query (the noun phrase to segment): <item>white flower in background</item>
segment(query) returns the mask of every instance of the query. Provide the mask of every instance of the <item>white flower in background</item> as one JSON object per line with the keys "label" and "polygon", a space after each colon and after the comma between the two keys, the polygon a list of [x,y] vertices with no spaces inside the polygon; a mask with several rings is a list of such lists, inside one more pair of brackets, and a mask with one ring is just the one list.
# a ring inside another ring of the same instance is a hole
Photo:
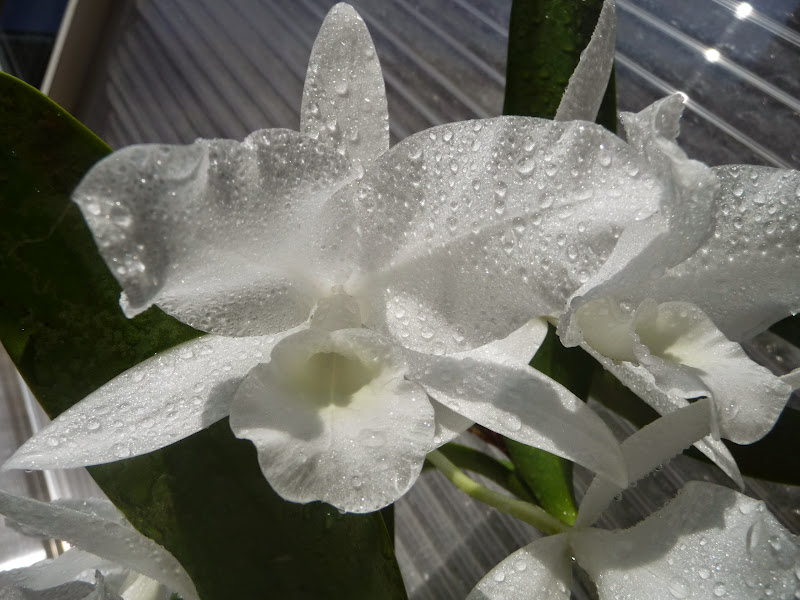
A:
{"label": "white flower in background", "polygon": [[[659,212],[627,228],[611,256],[596,275],[574,294],[567,312],[558,325],[565,344],[579,344],[662,415],[687,404],[688,399],[707,395],[713,399],[714,416],[710,433],[740,443],[753,443],[768,433],[780,415],[791,392],[791,386],[748,358],[738,343],[800,308],[800,293],[795,283],[800,275],[800,233],[797,229],[800,172],[751,166],[708,167],[687,158],[674,142],[683,105],[681,96],[676,95],[661,100],[637,115],[622,114],[629,143],[643,155],[666,191]],[[697,445],[735,479],[740,480],[733,461],[719,442],[708,438]]]}
{"label": "white flower in background", "polygon": [[637,151],[594,123],[507,117],[445,125],[417,134],[388,149],[386,105],[379,65],[363,21],[346,5],[333,8],[313,49],[303,101],[301,133],[282,130],[257,131],[242,142],[203,139],[190,146],[134,146],[111,155],[91,171],[74,193],[105,259],[124,289],[122,305],[131,317],[154,303],[182,321],[212,334],[162,353],[122,374],[65,413],[22,447],[6,466],[18,468],[64,467],[107,462],[155,450],[196,432],[228,415],[234,432],[255,442],[266,479],[282,497],[295,501],[323,500],[348,511],[372,511],[394,501],[414,483],[426,454],[476,422],[506,436],[580,463],[621,484],[626,482],[619,446],[597,416],[567,390],[526,366],[545,333],[543,324],[531,318],[561,312],[568,298],[604,264],[624,227],[657,211],[663,191]]}
{"label": "white flower in background", "polygon": [[[510,555],[486,575],[468,596],[468,600],[569,600],[573,563],[584,570],[594,583],[600,600],[647,599],[658,600],[728,598],[738,600],[761,598],[796,599],[800,593],[800,539],[786,531],[766,509],[764,503],[718,485],[702,482],[689,482],[672,501],[630,529],[611,531],[590,527],[621,489],[598,477],[593,482],[583,499],[575,526],[565,533],[539,539]],[[703,399],[657,420],[622,442],[631,481],[647,474],[667,456],[671,456],[703,435],[710,425],[710,400]]]}
{"label": "white flower in background", "polygon": [[[705,396],[712,398],[714,414],[710,434],[695,445],[742,486],[737,466],[719,436],[740,443],[753,443],[770,431],[788,400],[792,387],[790,379],[782,380],[749,359],[738,344],[782,318],[800,310],[800,288],[795,284],[800,276],[800,172],[747,165],[734,165],[711,168],[688,158],[675,142],[685,98],[678,93],[655,103],[638,114],[621,114],[629,146],[646,162],[642,174],[656,179],[660,193],[657,210],[627,227],[604,265],[570,292],[569,302],[551,315],[559,318],[559,333],[565,345],[580,345],[662,415],[687,405],[689,399]],[[597,28],[572,77],[555,119],[595,119],[613,62],[615,20],[612,0],[605,3]],[[652,209],[651,201],[628,193],[622,203],[642,203],[643,212]]]}
{"label": "white flower in background", "polygon": [[55,559],[43,561],[34,565],[0,573],[0,597],[14,599],[107,600],[168,600],[175,592],[186,600],[198,600],[198,594],[190,578],[178,561],[165,549],[137,531],[109,501],[100,499],[80,500],[62,500],[46,503],[0,491],[0,513],[19,525],[25,533],[69,542],[73,547]]}

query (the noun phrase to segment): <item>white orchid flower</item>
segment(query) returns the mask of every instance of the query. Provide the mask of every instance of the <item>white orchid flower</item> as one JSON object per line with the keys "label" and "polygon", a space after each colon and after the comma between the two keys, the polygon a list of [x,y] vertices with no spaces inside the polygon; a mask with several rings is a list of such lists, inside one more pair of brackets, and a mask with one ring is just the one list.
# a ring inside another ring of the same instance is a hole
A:
{"label": "white orchid flower", "polygon": [[[800,592],[800,539],[790,534],[766,509],[763,503],[724,487],[704,482],[689,482],[673,500],[640,523],[627,530],[609,531],[590,527],[621,489],[597,477],[583,499],[575,526],[567,532],[537,540],[510,555],[486,575],[468,596],[468,600],[567,600],[570,596],[573,562],[583,569],[595,584],[600,600],[652,598],[657,600],[727,598],[739,600],[767,597],[794,599]],[[706,398],[657,420],[622,442],[632,482],[645,475],[662,461],[705,434],[712,416],[710,400]]]}
{"label": "white orchid flower", "polygon": [[63,500],[47,503],[0,491],[0,513],[22,527],[24,532],[69,542],[73,547],[55,559],[43,561],[34,565],[0,573],[0,595],[16,593],[22,598],[83,600],[168,600],[175,592],[186,600],[198,600],[198,594],[189,576],[177,560],[164,548],[135,530],[110,501],[98,499],[82,500]]}
{"label": "white orchid flower", "polygon": [[75,194],[105,259],[124,289],[122,305],[131,316],[154,303],[179,319],[211,334],[169,350],[123,373],[66,412],[22,447],[6,466],[36,469],[107,462],[155,450],[189,435],[228,415],[235,434],[254,441],[266,479],[286,499],[302,502],[321,499],[347,511],[364,512],[386,506],[405,492],[417,477],[426,453],[477,422],[509,438],[556,453],[624,485],[626,474],[617,442],[595,414],[564,388],[526,366],[545,333],[542,323],[531,318],[561,312],[568,298],[604,264],[624,227],[657,211],[663,191],[637,151],[594,123],[506,117],[445,125],[417,134],[388,149],[384,87],[371,38],[353,9],[340,4],[331,11],[313,48],[303,103],[301,133],[282,130],[257,131],[243,141],[201,140],[190,146],[134,146],[113,154],[90,171]]}
{"label": "white orchid flower", "polygon": [[[800,309],[800,228],[800,172],[744,165],[710,168],[687,157],[675,142],[685,99],[678,94],[656,102],[638,114],[622,113],[628,144],[645,162],[641,175],[655,179],[659,192],[658,208],[652,210],[651,198],[627,194],[621,202],[641,205],[644,216],[627,227],[605,263],[576,287],[568,286],[567,303],[550,314],[559,319],[559,333],[566,346],[580,345],[662,415],[687,405],[689,399],[710,396],[715,410],[709,435],[695,444],[741,486],[741,476],[731,454],[719,440],[720,436],[738,443],[754,443],[772,429],[790,395],[792,386],[749,359],[738,343]],[[605,1],[596,30],[570,81],[555,119],[595,119],[614,59],[615,23],[613,0]],[[569,262],[561,258],[560,270]],[[613,165],[617,170],[631,165]]]}
{"label": "white orchid flower", "polygon": [[637,115],[622,115],[630,144],[640,151],[667,191],[658,212],[626,229],[608,261],[582,288],[576,291],[558,328],[566,345],[579,344],[662,415],[687,404],[688,399],[709,395],[715,409],[709,437],[697,446],[741,484],[734,462],[718,440],[721,436],[737,443],[753,443],[768,433],[778,419],[793,387],[747,357],[737,340],[745,339],[800,308],[800,292],[794,282],[800,274],[800,234],[797,230],[800,172],[749,166],[708,167],[687,158],[674,142],[683,105],[681,96],[667,97]]}

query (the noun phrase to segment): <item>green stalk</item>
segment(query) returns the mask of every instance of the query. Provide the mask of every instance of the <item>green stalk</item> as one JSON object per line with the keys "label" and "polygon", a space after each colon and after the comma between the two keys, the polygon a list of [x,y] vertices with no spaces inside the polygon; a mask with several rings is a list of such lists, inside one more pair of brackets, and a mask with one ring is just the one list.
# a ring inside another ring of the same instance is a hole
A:
{"label": "green stalk", "polygon": [[439,451],[432,451],[426,458],[449,479],[455,486],[472,497],[482,502],[531,525],[548,535],[566,532],[569,527],[539,507],[524,501],[509,497],[484,487],[469,477]]}

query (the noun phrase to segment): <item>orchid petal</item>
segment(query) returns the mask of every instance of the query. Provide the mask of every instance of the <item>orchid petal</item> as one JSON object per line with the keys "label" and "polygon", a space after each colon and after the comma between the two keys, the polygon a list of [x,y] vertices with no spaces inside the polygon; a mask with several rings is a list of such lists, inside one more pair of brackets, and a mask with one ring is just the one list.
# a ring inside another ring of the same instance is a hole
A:
{"label": "orchid petal", "polygon": [[[627,469],[629,482],[635,482],[706,435],[710,426],[711,413],[710,400],[704,398],[686,407],[677,410],[650,423],[623,441],[621,447]],[[620,486],[610,480],[600,477],[595,477],[581,502],[576,526],[581,527],[591,525],[605,509],[614,497],[627,486]]]}
{"label": "orchid petal", "polygon": [[[528,364],[536,353],[547,334],[548,328],[547,323],[541,319],[533,319],[505,338],[478,347],[474,349],[450,355],[455,358],[472,358],[479,361],[514,366],[523,366]],[[434,446],[438,447],[453,440],[473,425],[473,421],[451,410],[431,397],[430,402],[434,406],[436,428],[434,439]]]}
{"label": "orchid petal", "polygon": [[584,50],[564,92],[554,119],[558,121],[580,120],[594,122],[597,116],[609,79],[614,62],[616,42],[616,16],[614,0],[605,0],[592,36],[588,44]]}
{"label": "orchid petal", "polygon": [[476,360],[512,366],[523,366],[529,364],[541,345],[548,333],[548,323],[542,319],[531,319],[530,321],[506,337],[489,343],[471,350],[450,354],[455,358],[472,358]]}
{"label": "orchid petal", "polygon": [[466,431],[475,424],[474,421],[455,412],[433,398],[429,397],[429,401],[433,407],[434,411],[435,429],[432,449],[435,449],[453,440]]}
{"label": "orchid petal", "polygon": [[578,345],[582,340],[571,315],[583,304],[598,298],[609,296],[637,304],[647,296],[647,284],[660,276],[669,268],[688,258],[712,233],[714,226],[714,201],[719,185],[713,172],[702,163],[689,159],[674,141],[683,107],[682,97],[677,94],[658,101],[638,114],[625,113],[621,115],[632,148],[645,158],[650,170],[656,174],[661,190],[660,207],[657,213],[626,228],[609,258],[594,276],[575,292],[568,311],[559,322],[559,334],[566,345]]}
{"label": "orchid petal", "polygon": [[361,239],[362,278],[349,284],[349,294],[369,298],[373,310],[365,325],[393,336],[400,344],[421,351],[436,353],[464,351],[504,337],[533,318],[563,310],[564,301],[606,260],[625,224],[656,211],[660,192],[640,158],[615,136],[599,126],[581,122],[562,123],[525,117],[503,117],[494,119],[447,124],[407,138],[376,160],[361,180],[338,192],[355,203]]}
{"label": "orchid petal", "polygon": [[703,482],[689,482],[675,499],[653,515],[630,529],[614,532],[592,529],[574,532],[571,546],[579,564],[593,579],[601,599],[636,598],[704,600],[721,597],[742,599],[767,597],[792,598],[800,589],[797,573],[800,566],[800,550],[797,537],[788,533],[766,509],[763,503],[723,487]]}
{"label": "orchid petal", "polygon": [[287,338],[273,349],[271,362],[254,367],[237,391],[230,417],[231,428],[238,437],[250,439],[256,447],[261,467],[268,482],[285,499],[296,502],[324,501],[349,512],[370,512],[389,505],[406,492],[417,478],[427,453],[433,446],[434,412],[423,389],[415,383],[404,379],[405,365],[395,349],[376,334],[364,329],[347,329],[329,332],[312,329]]}
{"label": "orchid petal", "polygon": [[182,344],[137,365],[113,379],[59,416],[50,424],[31,438],[9,459],[4,468],[36,469],[65,468],[110,462],[147,453],[173,443],[205,428],[227,415],[234,393],[242,378],[268,355],[274,345],[292,331],[276,336],[229,338],[208,335]]}
{"label": "orchid petal", "polygon": [[351,6],[340,2],[330,10],[324,21],[313,46],[304,87],[301,111],[301,132],[329,145],[351,160],[359,160],[365,166],[389,148],[388,110],[382,73],[372,40],[363,20]]}
{"label": "orchid petal", "polygon": [[627,484],[626,474],[618,445],[611,432],[594,412],[562,386],[534,369],[483,362],[470,358],[439,357],[406,351],[410,367],[409,378],[421,384],[432,397],[452,410],[506,437],[547,451],[575,462],[604,475],[623,485]]}
{"label": "orchid petal", "polygon": [[775,322],[800,310],[800,232],[800,172],[745,165],[717,167],[713,170],[721,185],[721,200],[717,206],[715,234],[708,238],[689,259],[672,269],[652,284],[652,296],[660,301],[685,300],[700,306],[729,339],[737,341],[751,337]]}
{"label": "orchid petal", "polygon": [[791,387],[793,391],[799,389],[800,389],[800,368],[798,368],[780,377],[780,379]]}
{"label": "orchid petal", "polygon": [[[659,413],[665,415],[690,404],[687,400],[682,396],[662,390],[656,382],[654,375],[644,366],[629,362],[618,362],[603,355],[584,342],[581,347],[594,358],[623,384]],[[742,477],[735,460],[722,442],[714,439],[709,435],[693,445],[711,460],[743,490],[744,486]]]}
{"label": "orchid petal", "polygon": [[122,306],[130,317],[156,303],[178,319],[205,331],[234,335],[264,335],[284,330],[304,322],[317,299],[319,274],[328,272],[335,257],[352,252],[347,243],[326,250],[326,263],[318,264],[318,248],[302,242],[305,232],[318,225],[320,208],[334,191],[354,176],[346,160],[334,150],[299,133],[283,130],[264,130],[253,133],[241,143],[230,140],[199,140],[188,146],[141,145],[119,150],[94,166],[73,194],[89,225],[108,266],[123,288]]}
{"label": "orchid petal", "polygon": [[739,344],[729,341],[700,309],[686,302],[668,302],[658,305],[657,310],[644,316],[637,311],[636,333],[653,359],[647,365],[649,370],[658,376],[660,368],[669,373],[682,365],[695,370],[712,397],[718,421],[719,435],[737,443],[751,443],[760,439],[772,429],[791,394],[791,387],[749,358]]}
{"label": "orchid petal", "polygon": [[22,587],[33,590],[45,590],[75,580],[83,573],[113,567],[115,563],[110,562],[95,555],[75,548],[70,549],[53,559],[44,560],[31,566],[0,572],[0,589],[9,586]]}
{"label": "orchid petal", "polygon": [[537,540],[513,553],[492,569],[476,586],[468,595],[466,600],[529,600],[533,598],[537,600],[568,600],[570,596],[572,569],[567,534],[560,534]]}
{"label": "orchid petal", "polygon": [[16,496],[0,491],[0,513],[20,523],[56,539],[64,540],[85,551],[115,562],[161,582],[187,600],[199,599],[193,583],[178,561],[164,548],[141,534],[126,523],[71,509]]}

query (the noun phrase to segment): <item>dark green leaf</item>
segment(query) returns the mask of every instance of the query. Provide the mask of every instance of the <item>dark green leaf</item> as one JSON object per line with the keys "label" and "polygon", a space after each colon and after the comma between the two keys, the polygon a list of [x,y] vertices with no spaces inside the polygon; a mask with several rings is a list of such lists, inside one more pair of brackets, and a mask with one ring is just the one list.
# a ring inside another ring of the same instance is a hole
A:
{"label": "dark green leaf", "polygon": [[795,346],[800,348],[800,315],[795,315],[783,319],[770,327],[770,330],[783,338]]}
{"label": "dark green leaf", "polygon": [[[167,348],[202,334],[153,308],[132,320],[125,319],[118,306],[119,287],[106,268],[77,208],[69,201],[69,194],[89,167],[111,150],[69,115],[28,85],[0,72],[0,339],[45,410],[53,417],[125,369]],[[206,430],[155,453],[90,469],[97,482],[137,528],[170,550],[191,574],[204,600],[264,598],[406,598],[405,590],[381,514],[343,515],[323,504],[301,505],[284,502],[268,487],[260,471],[252,444],[234,438],[225,419]]]}
{"label": "dark green leaf", "polygon": [[[591,39],[604,0],[514,0],[512,6],[509,33],[504,114],[553,118],[565,89],[583,50]],[[611,78],[596,121],[612,131],[616,131],[616,92],[614,71]]]}

